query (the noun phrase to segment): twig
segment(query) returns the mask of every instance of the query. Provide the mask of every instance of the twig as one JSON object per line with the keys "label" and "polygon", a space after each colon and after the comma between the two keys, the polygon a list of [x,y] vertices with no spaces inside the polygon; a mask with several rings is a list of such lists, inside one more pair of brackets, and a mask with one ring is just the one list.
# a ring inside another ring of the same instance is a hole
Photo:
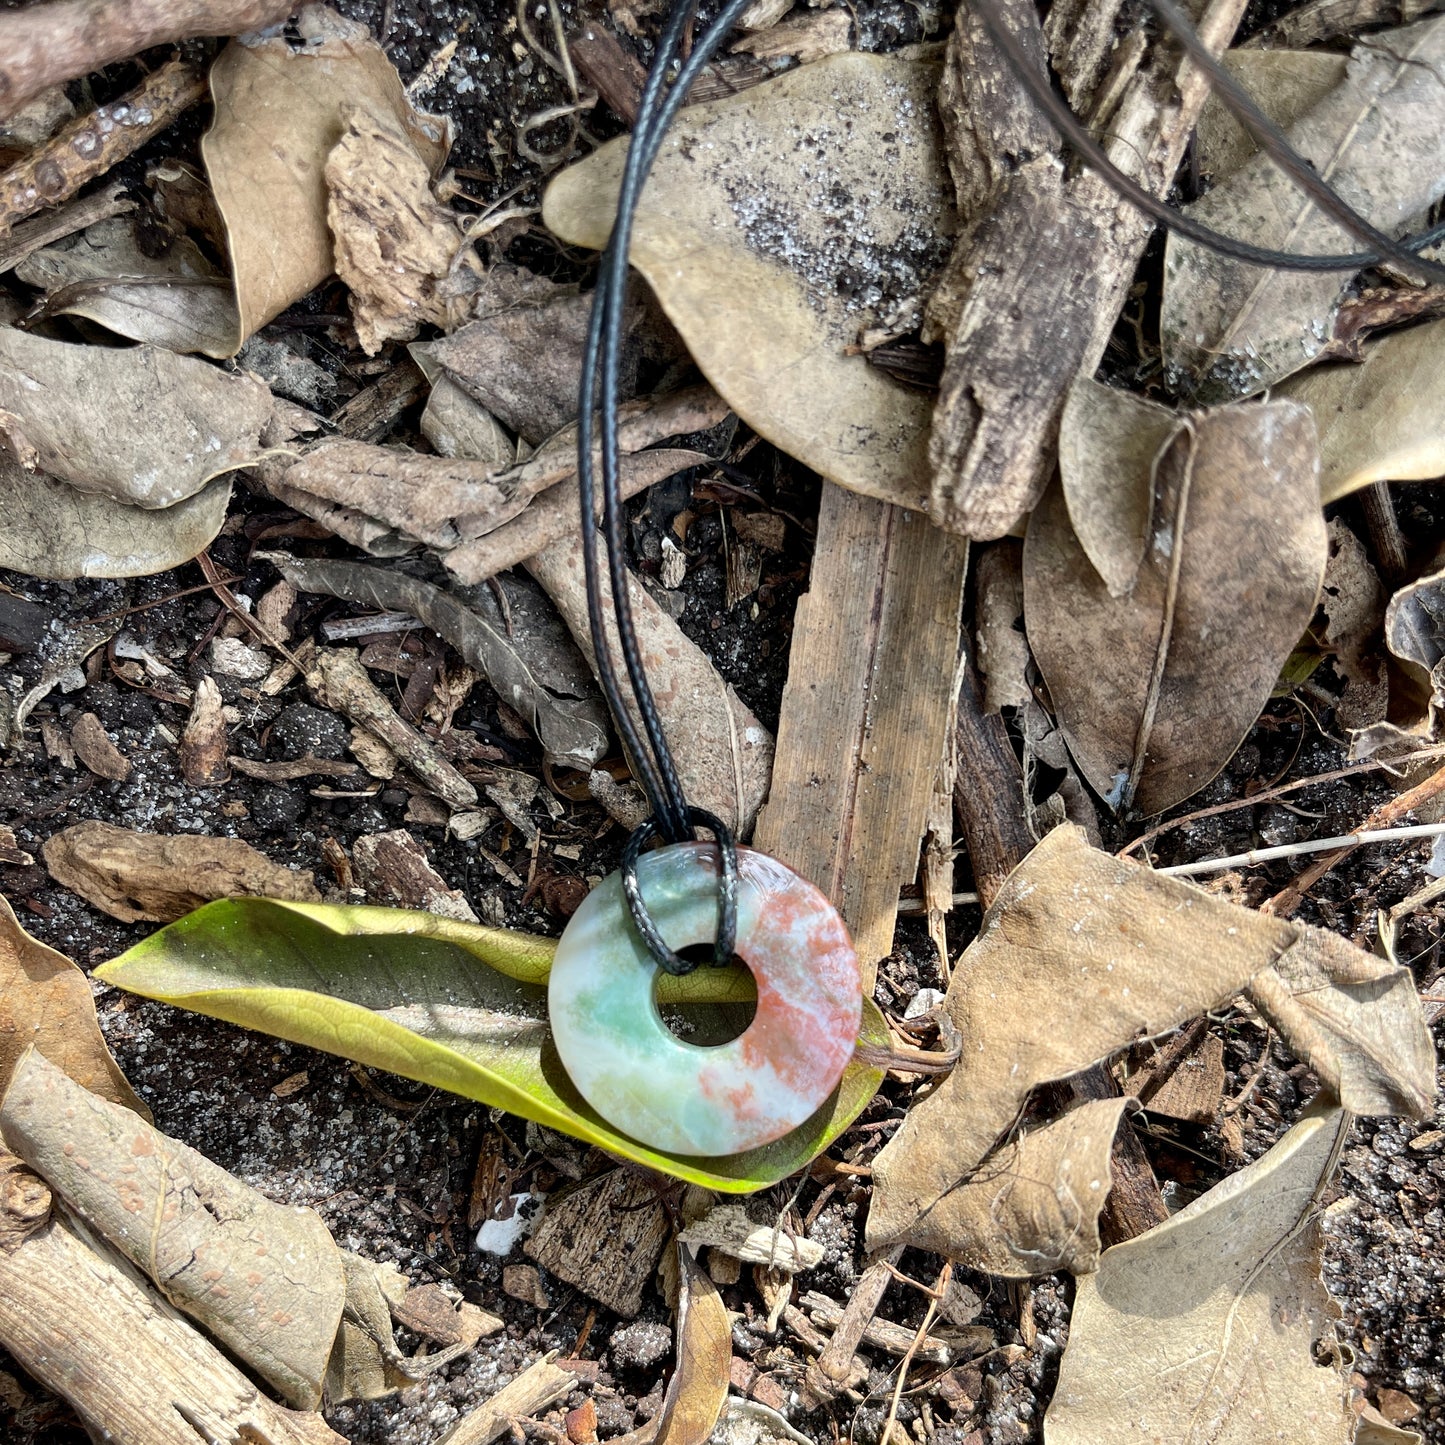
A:
{"label": "twig", "polygon": [[[1390,828],[1416,808],[1437,798],[1445,789],[1445,768],[1440,768],[1421,783],[1385,803],[1373,811],[1365,821],[1362,832]],[[1280,917],[1289,917],[1312,885],[1358,845],[1350,843],[1325,856],[1304,870],[1281,891],[1263,905],[1261,911]]]}
{"label": "twig", "polygon": [[1249,852],[1159,869],[1159,873],[1177,876],[1193,876],[1258,864],[1283,858],[1336,849],[1347,851],[1367,843],[1399,841],[1445,835],[1445,822],[1386,829],[1365,829],[1354,833],[1254,850]]}
{"label": "twig", "polygon": [[1117,856],[1124,857],[1166,832],[1214,816],[1263,803],[1310,786],[1330,782],[1369,771],[1389,770],[1410,763],[1435,758],[1445,751],[1445,745],[1440,745],[1385,760],[1373,759],[1270,788],[1247,797],[1201,809],[1180,817],[1163,822],[1148,830],[1119,850]]}
{"label": "twig", "polygon": [[237,34],[277,22],[291,13],[295,0],[60,0],[0,12],[0,119],[5,119],[46,88],[76,78],[160,44],[200,36]]}
{"label": "twig", "polygon": [[35,252],[103,220],[136,210],[136,201],[125,193],[124,184],[116,184],[72,203],[52,213],[15,226],[0,247],[0,274],[11,271]]}
{"label": "twig", "polygon": [[206,577],[209,585],[223,605],[259,640],[279,653],[300,672],[306,671],[304,665],[287,645],[275,637],[242,607],[206,550],[202,550],[195,559]]}
{"label": "twig", "polygon": [[[42,209],[65,201],[87,183],[106,172],[168,126],[206,93],[205,73],[197,66],[175,59],[159,68],[126,96],[74,120],[0,176],[0,238],[6,237],[14,224]],[[6,19],[27,17],[49,6],[26,10],[0,12],[0,57],[9,57],[3,30]]]}
{"label": "twig", "polygon": [[[898,1368],[898,1374],[889,1408],[879,1435],[881,1445],[889,1445],[896,1418],[900,1400],[909,1367],[917,1351],[927,1337],[927,1333],[939,1306],[937,1298],[929,1300],[924,1318]],[[935,1288],[940,1297],[947,1287],[952,1271],[952,1261],[946,1261],[939,1275]]]}
{"label": "twig", "polygon": [[1389,483],[1381,481],[1370,484],[1361,493],[1361,507],[1370,536],[1375,548],[1380,572],[1385,581],[1395,587],[1405,578],[1408,566],[1406,545],[1392,498]]}

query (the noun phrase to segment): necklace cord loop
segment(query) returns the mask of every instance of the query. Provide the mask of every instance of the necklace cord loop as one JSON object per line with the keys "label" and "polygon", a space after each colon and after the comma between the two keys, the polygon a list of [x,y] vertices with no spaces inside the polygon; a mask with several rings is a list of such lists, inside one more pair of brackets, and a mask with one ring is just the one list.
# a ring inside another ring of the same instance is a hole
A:
{"label": "necklace cord loop", "polygon": [[[714,962],[727,963],[732,957],[736,926],[737,864],[735,839],[719,819],[688,804],[644,668],[630,604],[619,472],[618,421],[623,320],[630,241],[639,197],[667,130],[701,69],[712,59],[750,0],[728,0],[679,69],[670,89],[665,89],[667,74],[678,59],[692,10],[688,0],[679,0],[668,17],[645,83],[619,189],[616,217],[601,259],[582,360],[578,421],[578,481],[590,636],[600,684],[631,762],[654,816],[631,835],[624,851],[623,884],[634,926],[660,966],[674,974],[690,973],[698,964],[677,955],[662,939],[637,888],[636,863],[644,844],[656,836],[677,844],[693,837],[695,823],[710,829],[717,840],[719,856],[719,925]],[[598,558],[594,445],[600,453],[602,521],[617,638],[641,730],[624,701],[604,625],[604,602]]]}

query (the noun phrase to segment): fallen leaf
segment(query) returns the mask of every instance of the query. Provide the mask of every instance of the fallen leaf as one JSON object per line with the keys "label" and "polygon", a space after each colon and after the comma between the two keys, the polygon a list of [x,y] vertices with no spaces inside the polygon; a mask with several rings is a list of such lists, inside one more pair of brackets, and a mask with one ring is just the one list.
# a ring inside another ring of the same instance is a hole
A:
{"label": "fallen leaf", "polygon": [[[533,447],[576,419],[582,357],[591,309],[591,297],[538,276],[495,267],[476,303],[477,318],[426,347],[431,366],[439,368],[471,398]],[[623,309],[623,341],[618,370],[619,399],[626,402],[635,392],[645,330],[646,307],[636,298]]]}
{"label": "fallen leaf", "polygon": [[[1349,57],[1322,51],[1238,48],[1230,49],[1221,59],[1226,70],[1237,80],[1269,120],[1282,129],[1288,129],[1345,80]],[[1259,149],[1253,134],[1217,95],[1213,94],[1204,103],[1196,130],[1196,162],[1199,169],[1217,184],[1242,167]]]}
{"label": "fallen leaf", "polygon": [[341,561],[292,559],[275,556],[271,559],[289,582],[303,591],[331,595],[413,615],[453,645],[470,665],[479,669],[500,696],[533,727],[550,762],[587,771],[605,754],[608,741],[607,716],[583,657],[533,585],[518,577],[500,581],[509,606],[505,617],[492,592],[483,586],[458,595],[400,571]]}
{"label": "fallen leaf", "polygon": [[[1113,598],[1073,531],[1062,487],[1053,488],[1031,517],[1024,550],[1025,614],[1029,643],[1049,689],[1072,755],[1091,786],[1115,809],[1154,815],[1194,794],[1223,768],[1259,716],[1286,660],[1313,615],[1328,548],[1317,493],[1317,459],[1312,418],[1304,408],[1286,401],[1187,414],[1155,467],[1150,542],[1131,592]],[[1140,422],[1152,438],[1159,419],[1141,405]]]}
{"label": "fallen leaf", "polygon": [[340,1252],[315,1211],[275,1204],[191,1148],[156,1131],[129,1111],[89,1093],[33,1050],[22,1059],[0,1106],[0,1121],[7,1143],[89,1224],[154,1281],[170,1303],[201,1322],[216,1339],[255,1370],[292,1405],[310,1410],[320,1404],[322,1380],[341,1318],[346,1289]]}
{"label": "fallen leaf", "polygon": [[91,819],[71,826],[51,836],[42,848],[45,863],[55,881],[84,897],[89,903],[123,922],[173,920],[211,900],[241,896],[259,896],[306,901],[319,898],[312,875],[276,865],[243,840],[185,834],[168,836],[135,832]]}
{"label": "fallen leaf", "polygon": [[84,713],[71,730],[70,741],[75,754],[90,771],[100,777],[123,782],[130,777],[132,770],[130,762],[119,751],[106,732],[104,726],[94,713]]}
{"label": "fallen leaf", "polygon": [[[1345,80],[1286,130],[1289,144],[1360,214],[1388,231],[1423,215],[1445,191],[1445,88],[1437,68],[1445,58],[1445,24],[1439,18],[1372,35],[1353,50]],[[1331,335],[1333,313],[1350,279],[1349,272],[1285,272],[1237,262],[1173,235],[1167,245],[1161,336],[1166,372],[1177,389],[1204,403],[1250,395],[1301,369],[1322,350]],[[1258,155],[1186,211],[1192,218],[1265,247],[1332,254],[1358,250],[1357,239],[1320,214],[1312,200],[1266,156]]]}
{"label": "fallen leaf", "polygon": [[692,1247],[678,1242],[677,1253],[679,1283],[676,1310],[677,1363],[665,1393],[661,1410],[649,1425],[655,1427],[654,1436],[668,1445],[704,1445],[714,1430],[728,1394],[732,1356],[731,1320],[716,1285],[698,1264]]}
{"label": "fallen leaf", "polygon": [[1179,418],[1166,408],[1082,376],[1070,388],[1061,419],[1059,438],[1059,467],[1069,520],[1078,542],[1114,599],[1131,593],[1151,537],[1155,496],[1155,466],[1178,429]]}
{"label": "fallen leaf", "polygon": [[93,996],[86,976],[69,959],[35,940],[20,926],[8,902],[0,896],[0,1093],[8,1084],[20,1057],[32,1045],[85,1088],[127,1108],[148,1121],[151,1113],[137,1097],[108,1050],[99,1028]]}
{"label": "fallen leaf", "polygon": [[332,241],[327,220],[326,159],[342,138],[348,117],[357,110],[401,127],[430,171],[438,170],[447,148],[444,122],[413,110],[390,60],[364,26],[348,21],[323,4],[306,4],[294,21],[298,42],[279,32],[262,32],[231,41],[211,68],[210,81],[216,116],[200,145],[207,173],[226,228],[239,317],[233,352],[262,325],[315,288],[333,271]]}
{"label": "fallen leaf", "polygon": [[[948,256],[956,220],[934,110],[937,69],[929,64],[855,53],[807,65],[734,97],[685,109],[670,128],[638,208],[629,258],[648,281],[703,372],[743,420],[778,447],[840,485],[918,510],[927,504],[931,397],[900,384],[847,349],[891,307],[922,292]],[[618,139],[555,178],[544,195],[543,220],[568,243],[602,248],[611,228],[626,142]]]}
{"label": "fallen leaf", "polygon": [[[258,899],[237,899],[212,905],[158,932],[97,971],[97,977],[129,990],[409,1077],[509,1111],[675,1177],[731,1193],[765,1188],[804,1166],[849,1125],[877,1089],[882,1073],[854,1059],[832,1097],[807,1122],[770,1146],[717,1160],[665,1155],[620,1135],[581,1100],[556,1057],[546,1025],[545,984],[555,943],[548,939],[407,911],[359,907],[329,907]],[[659,981],[659,1002],[689,1004],[744,1001],[752,995],[747,973],[709,969]],[[887,1048],[889,1035],[881,1015],[866,1000],[861,1042]]]}
{"label": "fallen leaf", "polygon": [[[1340,939],[1233,905],[1178,880],[1089,848],[1078,830],[1065,826],[1052,831],[1005,880],[977,938],[955,968],[945,1007],[961,1038],[962,1063],[928,1096],[916,1104],[874,1163],[874,1197],[866,1234],[869,1249],[901,1241],[1003,1274],[1020,1275],[1062,1267],[1086,1273],[1098,1258],[1089,1234],[1107,1188],[1095,1171],[1062,1179],[1011,1168],[1013,1145],[989,1153],[1012,1128],[1032,1086],[1079,1072],[1121,1048],[1167,1031],[1216,1007],[1261,977],[1284,1027],[1325,1077],[1338,1079],[1348,1093],[1345,1106],[1418,1114],[1420,1098],[1433,1098],[1433,1057],[1423,1014],[1406,970],[1384,966]],[[1007,1236],[996,1228],[1001,1200],[1012,1213]],[[1064,1237],[1071,1213],[1079,1216],[1074,1238]],[[1034,1236],[1031,1218],[1047,1226]]]}
{"label": "fallen leaf", "polygon": [[333,240],[337,274],[350,290],[353,319],[362,350],[374,356],[387,341],[413,339],[424,323],[450,330],[466,319],[481,269],[457,214],[436,199],[430,187],[431,167],[419,152],[413,138],[388,108],[358,106],[346,116],[344,130],[326,159],[327,219]]}
{"label": "fallen leaf", "polygon": [[0,327],[0,431],[29,471],[39,469],[79,489],[144,508],[168,508],[198,494],[213,478],[256,459],[260,435],[273,410],[269,390],[248,377],[229,374],[207,363],[148,346],[123,349],[56,342],[9,327]]}
{"label": "fallen leaf", "polygon": [[[685,796],[722,819],[739,837],[747,837],[769,788],[774,750],[773,738],[719,674],[705,655],[629,572],[629,594],[638,646],[675,759]],[[553,544],[527,561],[527,568],[550,597],[585,654],[592,655],[581,539],[573,536]],[[603,618],[613,659],[622,658],[605,567],[602,580]]]}
{"label": "fallen leaf", "polygon": [[1430,481],[1445,473],[1445,319],[1393,333],[1363,346],[1363,363],[1334,363],[1314,368],[1279,385],[1272,395],[1309,406],[1317,422],[1321,463],[1320,500],[1326,505],[1376,481]]}
{"label": "fallen leaf", "polygon": [[1257,1445],[1263,1438],[1343,1445],[1352,1437],[1353,1420],[1334,1336],[1335,1306],[1319,1277],[1322,1243],[1319,1215],[1349,1124],[1349,1114],[1332,1107],[1307,1115],[1260,1159],[1211,1189],[1160,1226],[1105,1252],[1097,1272],[1079,1279],[1067,1345],[1045,1427],[1050,1445],[1091,1445],[1128,1436],[1168,1445]]}

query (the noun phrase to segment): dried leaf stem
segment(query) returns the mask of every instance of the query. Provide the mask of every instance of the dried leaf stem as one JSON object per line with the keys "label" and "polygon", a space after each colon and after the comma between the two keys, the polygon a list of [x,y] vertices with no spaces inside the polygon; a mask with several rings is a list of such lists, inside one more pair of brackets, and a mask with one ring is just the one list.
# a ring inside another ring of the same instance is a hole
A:
{"label": "dried leaf stem", "polygon": [[1159,872],[1176,876],[1194,876],[1226,870],[1235,867],[1251,866],[1283,858],[1330,850],[1339,850],[1341,856],[1359,846],[1370,843],[1400,841],[1445,835],[1445,822],[1383,829],[1362,829],[1353,833],[1254,850],[1244,853],[1163,868]]}

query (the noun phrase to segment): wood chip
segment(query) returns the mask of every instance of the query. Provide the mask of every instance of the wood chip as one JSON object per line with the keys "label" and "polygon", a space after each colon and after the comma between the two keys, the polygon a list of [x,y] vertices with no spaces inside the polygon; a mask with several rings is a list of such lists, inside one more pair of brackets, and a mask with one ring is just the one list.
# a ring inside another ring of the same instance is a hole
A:
{"label": "wood chip", "polygon": [[350,777],[358,772],[356,765],[340,760],[319,758],[309,753],[297,759],[264,762],[233,755],[228,758],[229,765],[236,771],[248,777],[267,782],[288,782],[311,776]]}
{"label": "wood chip", "polygon": [[130,762],[119,751],[108,735],[103,725],[94,713],[85,713],[71,729],[70,742],[75,754],[90,771],[100,777],[122,782],[130,777],[132,769]]}
{"label": "wood chip", "polygon": [[487,1445],[512,1428],[517,1420],[531,1417],[568,1395],[578,1385],[577,1377],[553,1363],[554,1356],[550,1354],[535,1362],[478,1408],[464,1417],[442,1439],[439,1445]]}
{"label": "wood chip", "polygon": [[274,863],[242,840],[191,835],[165,836],[135,832],[92,820],[62,830],[46,841],[42,854],[53,879],[122,922],[169,922],[215,898],[253,896],[316,902],[321,901],[311,873],[296,872]]}
{"label": "wood chip", "polygon": [[645,1176],[619,1169],[588,1180],[569,1191],[552,1196],[532,1236],[524,1243],[524,1251],[548,1272],[626,1318],[634,1317],[641,1308],[643,1291],[651,1279],[670,1234],[667,1216],[655,1189]]}
{"label": "wood chip", "polygon": [[209,786],[224,783],[230,776],[227,760],[228,741],[219,688],[212,677],[206,676],[196,685],[190,714],[180,742],[180,760],[185,781],[193,787]]}
{"label": "wood chip", "polygon": [[416,909],[469,922],[478,922],[477,917],[462,892],[451,889],[431,865],[421,844],[404,828],[357,838],[353,846],[353,863],[357,879],[371,902],[388,906]]}

